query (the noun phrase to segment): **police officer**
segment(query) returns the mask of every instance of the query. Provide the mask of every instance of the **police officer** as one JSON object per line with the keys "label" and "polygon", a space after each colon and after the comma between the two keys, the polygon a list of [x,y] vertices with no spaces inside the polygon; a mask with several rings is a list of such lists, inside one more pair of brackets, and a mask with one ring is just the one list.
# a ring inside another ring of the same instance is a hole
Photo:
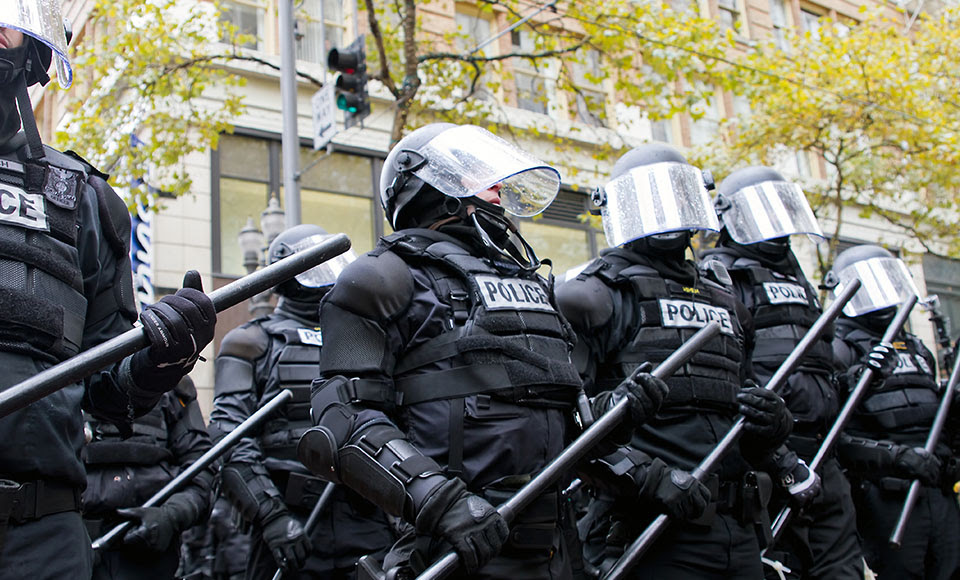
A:
{"label": "police officer", "polygon": [[[731,292],[729,277],[718,262],[703,270],[685,258],[693,230],[718,230],[717,219],[708,198],[703,175],[676,150],[663,144],[648,144],[627,152],[615,163],[609,182],[595,193],[610,248],[557,291],[560,308],[579,335],[575,357],[589,395],[613,387],[642,363],[659,363],[698,329],[712,320],[719,322],[722,331],[666,382],[671,387],[660,411],[633,430],[628,445],[592,464],[591,481],[596,495],[580,525],[587,561],[604,573],[659,512],[679,520],[632,572],[636,578],[762,578],[756,525],[762,526],[763,497],[771,487],[765,474],[751,471],[744,458],[758,460],[782,442],[790,430],[791,418],[780,397],[749,382],[750,316]],[[731,427],[738,413],[746,415],[746,432],[738,449],[725,459],[719,473],[701,485],[689,473],[710,452]]]}
{"label": "police officer", "polygon": [[[807,280],[791,248],[789,235],[804,234],[824,238],[801,189],[769,167],[748,167],[733,172],[719,184],[715,205],[722,221],[716,249],[705,252],[704,261],[717,260],[725,266],[733,280],[737,296],[750,310],[754,323],[756,342],[752,355],[752,367],[760,382],[767,383],[822,312],[815,290]],[[805,466],[818,451],[840,408],[833,380],[833,327],[827,329],[780,391],[796,422],[786,448],[780,450],[771,469],[778,487],[777,501],[771,502],[771,514],[777,513],[788,500],[796,507],[806,503],[802,517],[794,520],[778,541],[777,551],[767,550],[766,557],[784,564],[794,578],[844,579],[863,578],[862,556],[856,531],[856,519],[849,484],[835,458],[826,459],[821,469],[824,478],[822,489],[816,475]],[[768,577],[779,578],[775,570],[768,570]]]}
{"label": "police officer", "polygon": [[[295,448],[301,434],[312,425],[309,415],[310,382],[316,376],[323,341],[318,305],[350,258],[341,256],[279,285],[274,291],[281,297],[273,314],[247,323],[227,333],[217,358],[214,408],[211,414],[211,429],[225,435],[284,389],[291,389],[295,396],[278,417],[267,422],[258,437],[245,438],[231,453],[221,473],[223,492],[247,522],[253,523],[251,556],[247,559],[248,578],[272,578],[279,563],[289,571],[300,569],[302,577],[352,578],[356,560],[366,554],[387,548],[392,541],[384,514],[364,499],[346,489],[336,489],[330,506],[326,506],[317,526],[308,537],[302,527],[326,484],[309,472],[296,458]],[[283,231],[268,247],[268,262],[273,263],[322,242],[328,235],[320,226],[304,224]]]}
{"label": "police officer", "polygon": [[[940,401],[934,356],[915,335],[903,330],[895,339],[892,350],[878,344],[898,305],[917,290],[904,263],[879,246],[865,245],[848,248],[839,255],[824,281],[829,285],[842,285],[857,277],[864,284],[845,308],[837,325],[834,349],[842,384],[852,390],[862,369],[868,364],[876,370],[875,377],[848,426],[838,448],[840,461],[849,471],[866,562],[882,578],[949,578],[957,565],[957,546],[960,541],[960,514],[953,491],[942,489],[941,458],[950,459],[950,450],[945,444],[933,455],[923,449]],[[888,542],[905,500],[906,492],[914,478],[922,482],[920,496],[906,529],[901,549],[890,549]]]}
{"label": "police officer", "polygon": [[[132,298],[131,268],[128,255],[130,228],[126,204],[112,191],[104,176],[85,163],[41,144],[26,87],[49,81],[46,71],[55,52],[60,84],[70,85],[71,75],[59,2],[52,0],[6,0],[0,9],[0,273],[0,389],[8,388],[57,363],[130,329],[137,317]],[[81,490],[87,481],[80,455],[84,437],[80,407],[130,433],[130,421],[150,408],[193,367],[201,349],[212,339],[216,315],[212,302],[199,290],[187,287],[145,309],[140,317],[150,341],[150,347],[0,420],[0,527],[0,578],[83,578],[91,575],[92,550],[79,510]],[[199,287],[199,276],[194,272],[185,283]]]}
{"label": "police officer", "polygon": [[557,170],[477,126],[436,123],[417,129],[398,143],[386,158],[380,182],[381,203],[395,232],[347,268],[320,307],[327,342],[321,356],[321,380],[315,381],[312,408],[319,426],[302,437],[299,454],[314,473],[353,488],[414,528],[389,553],[384,566],[419,568],[452,547],[471,578],[552,579],[570,577],[569,559],[558,522],[560,511],[558,490],[550,490],[517,516],[511,531],[493,506],[506,500],[565,447],[573,403],[581,382],[569,357],[574,336],[556,310],[551,286],[536,273],[541,261],[505,214],[532,216],[543,210],[554,198],[561,184]]}
{"label": "police officer", "polygon": [[211,444],[197,401],[196,388],[188,375],[180,381],[173,391],[166,393],[155,408],[134,422],[132,436],[122,439],[119,429],[111,423],[89,417],[86,426],[90,439],[82,452],[87,474],[87,487],[82,496],[83,512],[91,538],[99,537],[124,519],[136,522],[119,543],[100,551],[94,571],[94,579],[148,577],[162,579],[175,577],[180,559],[179,533],[205,518],[209,514],[213,468],[201,472],[160,506],[144,508],[138,507],[210,448]]}

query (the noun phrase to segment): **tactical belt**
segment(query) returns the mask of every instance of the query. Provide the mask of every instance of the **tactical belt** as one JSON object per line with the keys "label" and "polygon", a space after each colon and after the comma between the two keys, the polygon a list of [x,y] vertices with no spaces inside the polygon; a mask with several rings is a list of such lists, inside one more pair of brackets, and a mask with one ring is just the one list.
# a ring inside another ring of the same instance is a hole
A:
{"label": "tactical belt", "polygon": [[80,491],[76,486],[48,480],[37,480],[18,484],[7,480],[0,480],[5,485],[0,485],[0,518],[15,524],[20,524],[54,514],[72,511],[79,511],[80,505]]}

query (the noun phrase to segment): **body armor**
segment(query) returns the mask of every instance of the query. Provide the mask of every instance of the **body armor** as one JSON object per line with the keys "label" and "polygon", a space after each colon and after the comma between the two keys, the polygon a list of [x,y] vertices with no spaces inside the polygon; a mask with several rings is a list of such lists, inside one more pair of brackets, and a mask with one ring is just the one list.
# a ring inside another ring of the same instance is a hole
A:
{"label": "body armor", "polygon": [[41,162],[21,161],[15,153],[0,156],[0,288],[0,349],[57,363],[76,354],[81,344],[87,310],[87,301],[83,294],[83,278],[79,264],[77,207],[86,188],[86,174],[78,162],[50,148],[45,148],[45,157]]}

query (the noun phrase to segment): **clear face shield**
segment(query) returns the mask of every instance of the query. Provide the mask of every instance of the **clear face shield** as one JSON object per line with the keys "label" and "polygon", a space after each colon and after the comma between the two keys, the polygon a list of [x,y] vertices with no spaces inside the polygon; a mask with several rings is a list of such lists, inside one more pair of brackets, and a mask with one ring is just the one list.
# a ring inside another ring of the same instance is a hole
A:
{"label": "clear face shield", "polygon": [[[305,288],[320,288],[333,285],[344,268],[357,258],[352,249],[295,276],[296,281]],[[296,253],[318,245],[333,236],[332,233],[327,235],[315,235],[307,237],[292,245],[291,249]]]}
{"label": "clear face shield", "polygon": [[836,273],[836,279],[827,283],[837,282],[833,291],[836,296],[842,292],[845,285],[858,278],[861,282],[862,286],[842,310],[849,317],[856,317],[878,310],[899,305],[910,296],[919,294],[912,277],[904,263],[898,258],[876,257],[856,262]]}
{"label": "clear face shield", "polygon": [[52,50],[57,69],[57,79],[61,87],[67,88],[72,84],[73,74],[69,59],[63,19],[61,11],[60,0],[0,0],[0,27],[15,29],[38,40],[46,45]]}
{"label": "clear face shield", "polygon": [[423,160],[413,171],[414,175],[446,195],[458,198],[475,196],[499,183],[500,204],[506,212],[519,217],[531,217],[541,212],[556,198],[560,185],[560,175],[558,171],[530,154],[479,127],[466,125],[454,127],[440,133],[414,154]]}
{"label": "clear face shield", "polygon": [[719,198],[717,207],[721,214],[721,218],[732,239],[738,243],[747,245],[796,234],[806,234],[817,237],[812,239],[817,242],[823,241],[824,236],[802,191],[798,185],[784,181],[766,181],[737,191]]}
{"label": "clear face shield", "polygon": [[657,234],[691,230],[719,231],[719,221],[706,189],[702,172],[691,165],[674,162],[663,162],[651,165],[637,167],[607,183],[598,194],[602,220],[607,241],[610,246],[619,246],[631,241]]}

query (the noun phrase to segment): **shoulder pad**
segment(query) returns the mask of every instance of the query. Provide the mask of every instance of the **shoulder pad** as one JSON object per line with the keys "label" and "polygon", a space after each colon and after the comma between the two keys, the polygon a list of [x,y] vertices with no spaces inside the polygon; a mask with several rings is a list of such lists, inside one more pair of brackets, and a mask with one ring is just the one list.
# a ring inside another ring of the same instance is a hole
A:
{"label": "shoulder pad", "polygon": [[90,174],[93,169],[87,162],[81,163],[77,156],[62,152],[50,146],[44,145],[44,160],[51,165],[64,169],[81,172],[86,175]]}
{"label": "shoulder pad", "polygon": [[558,286],[556,293],[557,306],[564,317],[568,320],[575,330],[582,333],[599,327],[607,323],[611,319],[614,309],[611,291],[601,280],[594,276],[577,277]]}
{"label": "shoulder pad", "polygon": [[365,254],[350,264],[341,272],[335,285],[324,300],[363,317],[377,319],[387,319],[400,312],[407,307],[413,295],[414,287],[413,277],[407,264],[396,254],[391,251],[385,251],[377,255]]}
{"label": "shoulder pad", "polygon": [[699,265],[699,269],[706,279],[717,283],[723,286],[728,287],[732,286],[733,282],[727,269],[723,262],[719,260],[704,260]]}
{"label": "shoulder pad", "polygon": [[220,346],[219,356],[230,356],[251,361],[256,360],[266,352],[270,341],[269,337],[259,325],[254,323],[249,323],[233,329],[226,334]]}
{"label": "shoulder pad", "polygon": [[99,177],[105,181],[109,179],[109,175],[100,171],[76,152],[72,150],[68,150],[62,154],[78,162],[82,165],[85,172],[90,175],[94,175]]}
{"label": "shoulder pad", "polygon": [[184,375],[174,388],[173,391],[184,403],[198,399],[197,398],[197,390],[193,381],[189,375]]}

